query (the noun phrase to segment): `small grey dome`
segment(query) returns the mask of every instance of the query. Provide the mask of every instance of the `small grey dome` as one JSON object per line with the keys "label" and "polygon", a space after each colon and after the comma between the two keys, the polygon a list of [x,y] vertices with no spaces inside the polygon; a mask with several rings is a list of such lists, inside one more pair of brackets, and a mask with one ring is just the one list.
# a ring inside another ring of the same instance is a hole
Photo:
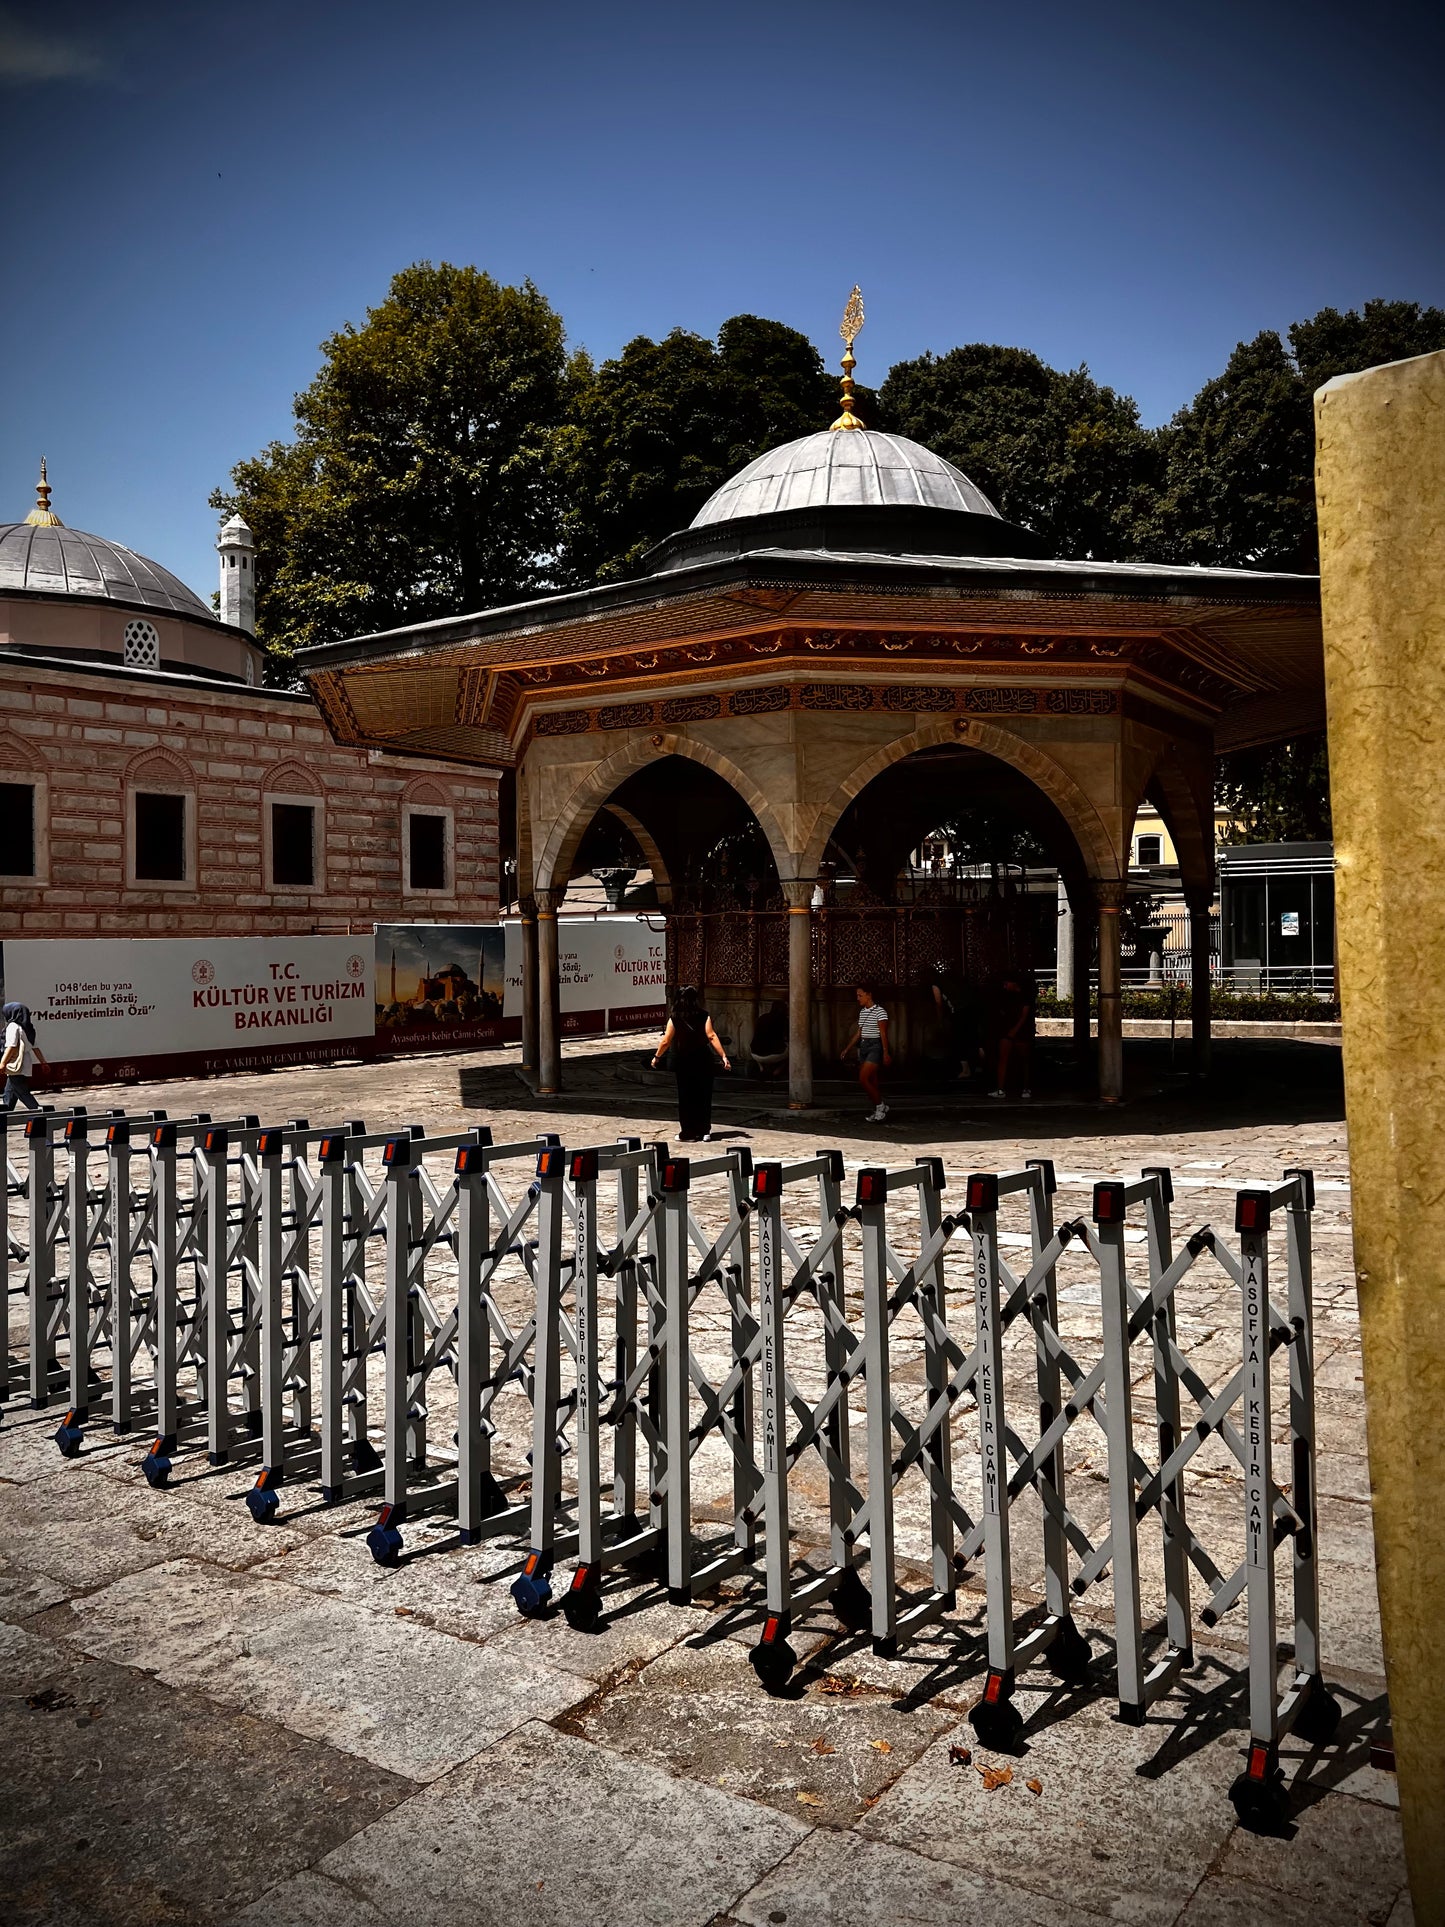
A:
{"label": "small grey dome", "polygon": [[115,542],[62,526],[37,526],[21,523],[0,526],[0,594],[11,591],[107,600],[216,624],[216,612],[166,569]]}
{"label": "small grey dome", "polygon": [[821,431],[775,448],[756,458],[714,493],[691,522],[693,528],[780,511],[828,507],[891,507],[943,509],[997,517],[998,511],[960,470],[922,445],[903,437],[865,429]]}

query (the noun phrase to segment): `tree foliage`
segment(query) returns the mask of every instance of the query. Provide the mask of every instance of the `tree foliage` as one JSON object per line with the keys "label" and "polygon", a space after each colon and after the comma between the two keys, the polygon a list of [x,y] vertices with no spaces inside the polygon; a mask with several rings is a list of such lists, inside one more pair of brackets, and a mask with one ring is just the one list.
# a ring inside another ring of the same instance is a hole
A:
{"label": "tree foliage", "polygon": [[1219,840],[1231,844],[1329,840],[1332,834],[1327,746],[1323,733],[1317,733],[1262,748],[1235,752],[1220,758],[1216,765],[1216,803],[1230,814],[1230,822]]}
{"label": "tree foliage", "polygon": [[1052,554],[1117,560],[1133,554],[1135,526],[1147,501],[1157,460],[1151,436],[1141,427],[1135,402],[1094,381],[1086,368],[1059,372],[1028,351],[986,344],[973,344],[894,365],[882,386],[879,399],[890,426],[953,462],[985,492],[1001,515],[1036,532]]}
{"label": "tree foliage", "polygon": [[723,322],[716,341],[676,328],[659,341],[640,335],[578,387],[569,439],[567,561],[572,578],[580,583],[632,573],[650,547],[689,523],[711,493],[762,451],[827,427],[837,411],[838,380],[825,372],[820,353],[804,335],[779,323],[745,314]]}
{"label": "tree foliage", "polygon": [[551,586],[562,522],[560,453],[572,387],[586,371],[567,362],[561,320],[534,286],[505,287],[474,268],[421,262],[400,272],[360,328],[347,325],[325,342],[320,373],[295,402],[296,438],[274,443],[233,471],[231,490],[217,490],[212,506],[242,513],[257,535],[258,639],[283,658],[302,645],[505,602]]}

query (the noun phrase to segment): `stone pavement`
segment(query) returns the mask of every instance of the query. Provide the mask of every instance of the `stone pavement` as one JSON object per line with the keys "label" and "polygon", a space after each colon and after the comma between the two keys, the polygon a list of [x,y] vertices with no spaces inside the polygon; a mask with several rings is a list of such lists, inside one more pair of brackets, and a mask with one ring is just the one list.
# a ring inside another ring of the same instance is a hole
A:
{"label": "stone pavement", "polygon": [[[6,1763],[0,1851],[6,1922],[265,1922],[267,1927],[491,1922],[823,1926],[1120,1921],[1201,1927],[1247,1919],[1256,1927],[1409,1921],[1392,1776],[1369,1765],[1370,1741],[1386,1718],[1374,1585],[1338,1053],[1304,1044],[1225,1047],[1203,1096],[1172,1075],[1164,1048],[1135,1060],[1136,1101],[1112,1113],[1070,1100],[1063,1068],[1045,1063],[1030,1105],[905,1094],[880,1130],[845,1084],[823,1088],[817,1115],[790,1121],[772,1092],[731,1087],[719,1101],[719,1129],[767,1155],[838,1143],[852,1165],[943,1151],[950,1179],[1047,1153],[1070,1185],[1158,1162],[1174,1167],[1179,1227],[1224,1216],[1236,1185],[1306,1162],[1319,1174],[1316,1239],[1325,1669],[1346,1707],[1339,1746],[1286,1745],[1297,1796],[1294,1837],[1267,1841],[1239,1830],[1227,1797],[1246,1731],[1239,1629],[1213,1634],[1191,1675],[1134,1730],[1111,1718],[1108,1616],[1089,1617],[1097,1683],[1071,1689],[1027,1675],[1025,1753],[1005,1761],[978,1747],[964,1717],[982,1682],[981,1594],[965,1585],[958,1612],[901,1662],[884,1662],[824,1614],[801,1641],[809,1661],[785,1697],[765,1698],[746,1661],[760,1618],[751,1593],[677,1608],[650,1586],[623,1580],[596,1635],[518,1619],[506,1592],[520,1555],[503,1544],[462,1551],[442,1524],[415,1534],[397,1571],[375,1568],[362,1543],[371,1510],[297,1511],[263,1532],[240,1504],[249,1475],[197,1467],[162,1494],[137,1477],[138,1446],[97,1438],[78,1462],[62,1463],[50,1441],[56,1415],[11,1407],[0,1430],[0,1735]],[[513,1053],[483,1053],[65,1094],[86,1104],[338,1119],[452,1130],[487,1120],[501,1139],[555,1127],[567,1138],[666,1134],[667,1084],[647,1078],[639,1049],[600,1041],[572,1050],[569,1095],[545,1107],[520,1084]]]}

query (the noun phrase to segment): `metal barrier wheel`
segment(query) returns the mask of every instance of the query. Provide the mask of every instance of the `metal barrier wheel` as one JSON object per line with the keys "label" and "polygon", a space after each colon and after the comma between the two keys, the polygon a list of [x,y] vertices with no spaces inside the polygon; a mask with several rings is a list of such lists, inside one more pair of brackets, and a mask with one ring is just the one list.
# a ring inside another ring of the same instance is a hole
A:
{"label": "metal barrier wheel", "polygon": [[1279,1836],[1287,1830],[1290,1814],[1290,1804],[1281,1769],[1272,1763],[1261,1773],[1254,1772],[1253,1765],[1237,1776],[1230,1788],[1229,1796],[1241,1824],[1252,1832],[1268,1836]]}
{"label": "metal barrier wheel", "polygon": [[252,1518],[259,1524],[269,1524],[274,1522],[279,1508],[279,1494],[272,1489],[253,1488],[245,1494],[245,1501]]}
{"label": "metal barrier wheel", "polygon": [[562,1599],[562,1611],[569,1625],[576,1631],[592,1632],[598,1629],[602,1615],[600,1573],[593,1568],[578,1566],[575,1571],[572,1581]]}
{"label": "metal barrier wheel", "polygon": [[160,1490],[167,1486],[172,1468],[172,1461],[162,1448],[162,1442],[156,1441],[141,1462],[141,1469],[151,1489]]}
{"label": "metal barrier wheel", "polygon": [[375,1562],[382,1567],[390,1568],[398,1565],[403,1547],[402,1535],[398,1529],[383,1517],[367,1534],[366,1544]]}
{"label": "metal barrier wheel", "polygon": [[982,1743],[998,1751],[1011,1753],[1020,1750],[1023,1734],[1023,1721],[1016,1707],[1010,1699],[981,1700],[970,1712],[968,1717],[975,1733]]}
{"label": "metal barrier wheel", "polygon": [[80,1455],[83,1443],[83,1432],[80,1426],[71,1422],[73,1415],[68,1413],[66,1420],[57,1429],[53,1437],[62,1457],[72,1460]]}
{"label": "metal barrier wheel", "polygon": [[766,1692],[776,1695],[786,1687],[798,1663],[798,1657],[777,1620],[770,1618],[765,1626],[762,1640],[749,1652],[749,1660]]}
{"label": "metal barrier wheel", "polygon": [[535,1551],[530,1553],[522,1572],[512,1585],[510,1591],[520,1613],[527,1618],[541,1617],[547,1612],[553,1597],[549,1571],[543,1569],[540,1555]]}

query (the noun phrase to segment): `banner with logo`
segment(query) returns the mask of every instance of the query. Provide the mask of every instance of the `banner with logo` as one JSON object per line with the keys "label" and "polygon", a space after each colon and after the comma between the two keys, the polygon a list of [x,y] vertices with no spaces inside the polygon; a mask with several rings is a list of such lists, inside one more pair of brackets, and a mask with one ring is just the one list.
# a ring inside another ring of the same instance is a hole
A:
{"label": "banner with logo", "polygon": [[206,1074],[273,1063],[314,1062],[369,1053],[375,1026],[372,939],[348,936],[52,940],[7,939],[3,948],[4,997],[30,1006],[39,1048],[60,1076],[98,1080],[191,1072]]}
{"label": "banner with logo", "polygon": [[[660,916],[621,915],[558,920],[561,1029],[564,1035],[594,1034],[663,1024],[666,1013],[666,931]],[[521,926],[513,920],[505,924],[506,1035],[520,1036],[521,1004]]]}

